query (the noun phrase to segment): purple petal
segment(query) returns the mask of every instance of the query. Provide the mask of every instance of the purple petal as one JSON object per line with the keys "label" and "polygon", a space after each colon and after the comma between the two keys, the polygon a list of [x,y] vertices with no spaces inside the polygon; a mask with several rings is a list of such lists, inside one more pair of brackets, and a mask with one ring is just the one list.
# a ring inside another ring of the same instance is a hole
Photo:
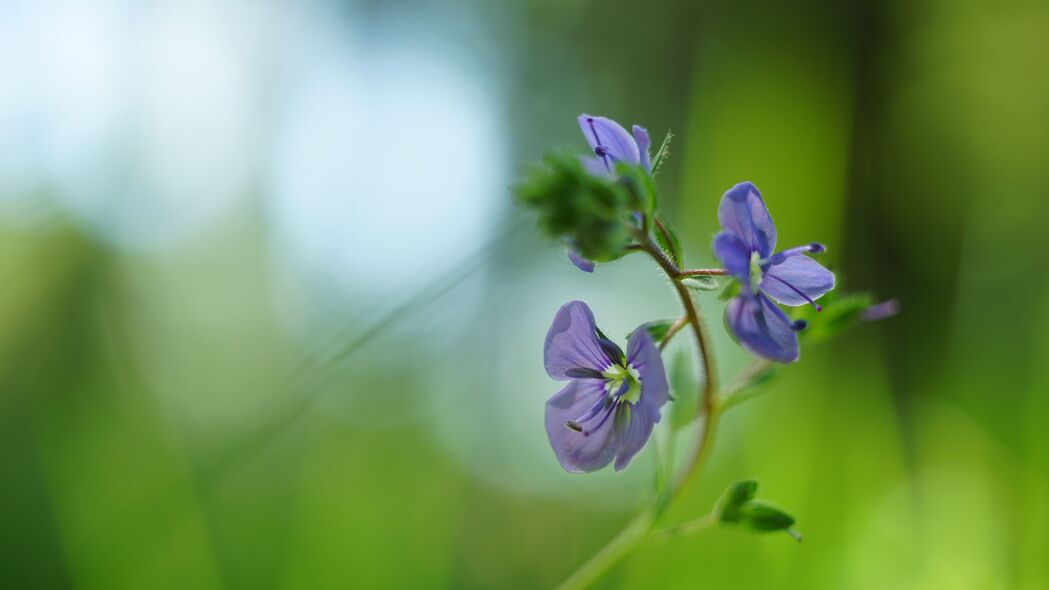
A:
{"label": "purple petal", "polygon": [[714,253],[722,262],[729,273],[745,284],[749,283],[750,273],[750,250],[736,234],[724,231],[715,236],[714,242]]}
{"label": "purple petal", "polygon": [[566,422],[577,419],[600,401],[605,394],[605,382],[596,380],[573,380],[546,402],[545,423],[549,441],[562,467],[567,471],[577,473],[597,471],[610,463],[617,450],[616,437],[614,431],[615,417],[611,417],[598,428],[588,434],[571,430],[566,426]]}
{"label": "purple petal", "polygon": [[567,252],[568,258],[576,267],[585,272],[592,273],[596,266],[594,262],[587,259],[583,258],[575,248],[568,247]]}
{"label": "purple petal", "polygon": [[738,236],[750,251],[757,251],[762,258],[768,257],[774,249],[777,237],[776,230],[766,206],[757,188],[751,182],[743,182],[736,185],[724,194],[719,205],[718,218],[723,229]]}
{"label": "purple petal", "polygon": [[726,322],[730,330],[741,346],[753,354],[771,360],[788,364],[798,359],[798,342],[796,333],[792,330],[790,321],[782,311],[764,295],[755,296],[747,294],[732,298],[726,310]]}
{"label": "purple petal", "polygon": [[868,307],[860,313],[860,319],[867,322],[879,321],[897,315],[900,311],[900,305],[898,300],[894,299],[890,299]]}
{"label": "purple petal", "polygon": [[556,315],[546,337],[544,348],[544,361],[547,372],[554,380],[566,380],[571,378],[567,371],[579,368],[593,369],[602,372],[608,369],[611,364],[602,349],[596,333],[596,325],[590,308],[583,301],[573,301],[562,306]]}
{"label": "purple petal", "polygon": [[651,142],[650,137],[646,129],[635,124],[632,129],[634,138],[639,149],[640,155],[640,162],[646,172],[651,172],[651,164],[649,152]]}
{"label": "purple petal", "polygon": [[614,121],[603,117],[597,117],[584,114],[577,117],[580,127],[592,150],[597,151],[598,147],[604,147],[607,151],[608,156],[614,160],[636,165],[640,163],[640,155],[637,143],[625,129]]}
{"label": "purple petal", "polygon": [[782,304],[793,306],[803,305],[814,301],[835,287],[835,275],[810,257],[798,254],[774,263],[767,268],[760,288],[763,293]]}
{"label": "purple petal", "polygon": [[625,468],[636,454],[642,449],[649,439],[656,423],[661,420],[661,408],[669,399],[669,387],[660,351],[643,325],[631,334],[628,344],[628,363],[638,370],[641,387],[641,396],[639,402],[629,407],[629,420],[617,434],[618,444],[615,470],[619,471]]}
{"label": "purple petal", "polygon": [[655,424],[661,419],[660,408],[669,400],[669,387],[660,351],[646,328],[642,326],[633,332],[628,340],[627,353],[628,364],[632,366],[638,370],[642,390],[640,404],[646,405],[650,417]]}
{"label": "purple petal", "polygon": [[626,467],[637,453],[642,449],[649,438],[658,419],[652,420],[649,414],[649,410],[642,402],[635,405],[628,404],[629,410],[623,408],[619,411],[629,413],[625,414],[616,433],[616,459],[614,467],[615,471],[620,471]]}

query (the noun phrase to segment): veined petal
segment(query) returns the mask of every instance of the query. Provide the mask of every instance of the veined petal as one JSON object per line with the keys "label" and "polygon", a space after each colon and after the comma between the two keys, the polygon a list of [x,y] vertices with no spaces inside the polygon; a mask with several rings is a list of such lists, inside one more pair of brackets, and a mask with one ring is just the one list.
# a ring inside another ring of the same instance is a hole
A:
{"label": "veined petal", "polygon": [[570,245],[567,249],[567,254],[569,259],[576,267],[585,272],[590,273],[594,271],[596,264],[592,261],[582,257],[578,251]]}
{"label": "veined petal", "polygon": [[770,265],[765,272],[763,281],[760,288],[763,293],[782,304],[793,306],[803,305],[819,298],[835,287],[835,275],[809,256],[799,254],[782,259]]}
{"label": "veined petal", "polygon": [[[638,146],[633,137],[620,125],[610,119],[583,114],[578,117],[580,127],[592,150],[597,153],[599,147],[605,148],[608,157],[615,161],[619,161],[635,165],[640,164],[640,154]],[[597,154],[600,158],[602,154]]]}
{"label": "veined petal", "polygon": [[603,373],[611,364],[603,351],[597,336],[594,317],[589,307],[583,301],[573,301],[562,306],[556,315],[546,337],[544,348],[544,359],[545,367],[551,378],[558,380],[566,380],[572,378],[566,373],[573,369],[582,368],[593,369]]}
{"label": "veined petal", "polygon": [[736,185],[724,194],[719,205],[718,216],[719,222],[723,229],[738,236],[749,249],[758,253],[763,258],[768,257],[774,249],[777,237],[776,230],[766,206],[757,188],[751,182],[743,182]]}
{"label": "veined petal", "polygon": [[640,162],[645,171],[651,172],[651,164],[649,151],[651,143],[650,137],[646,129],[638,125],[634,125],[632,129],[634,138],[640,153]]}
{"label": "veined petal", "polygon": [[714,253],[722,262],[730,274],[745,284],[749,283],[750,277],[750,260],[751,254],[749,249],[742,239],[735,234],[728,231],[723,231],[715,236],[714,243]]}
{"label": "veined petal", "polygon": [[626,467],[632,459],[644,446],[650,437],[658,417],[654,421],[649,414],[649,410],[644,403],[639,403],[628,408],[621,408],[619,412],[627,412],[628,421],[615,432],[616,458],[614,467],[615,471],[620,471]]}
{"label": "veined petal", "polygon": [[562,467],[568,472],[579,473],[596,471],[609,464],[617,451],[616,437],[614,431],[615,416],[611,417],[593,431],[586,434],[569,429],[565,423],[574,420],[598,403],[605,394],[605,383],[597,380],[573,380],[560,391],[551,397],[546,403],[545,424],[550,443]]}
{"label": "veined petal", "polygon": [[732,299],[726,309],[726,322],[731,332],[741,346],[753,354],[771,360],[788,364],[798,359],[798,342],[796,333],[792,330],[790,321],[784,313],[764,295],[743,294]]}

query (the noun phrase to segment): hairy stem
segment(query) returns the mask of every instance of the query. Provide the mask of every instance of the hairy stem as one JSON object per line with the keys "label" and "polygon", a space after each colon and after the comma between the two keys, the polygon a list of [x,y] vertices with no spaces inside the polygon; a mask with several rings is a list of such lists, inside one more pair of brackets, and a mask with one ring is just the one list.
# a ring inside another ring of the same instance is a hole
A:
{"label": "hairy stem", "polygon": [[717,420],[717,408],[716,399],[717,383],[713,358],[709,346],[710,339],[699,311],[688,289],[680,282],[681,272],[649,235],[640,235],[638,240],[644,250],[660,265],[671,281],[684,309],[688,323],[692,326],[698,349],[699,359],[704,371],[704,376],[699,397],[701,415],[705,416],[705,422],[697,443],[684,468],[674,483],[666,500],[667,504],[692,481],[700,470],[709,452]]}
{"label": "hairy stem", "polygon": [[707,268],[703,269],[690,269],[680,270],[678,273],[678,277],[685,278],[685,277],[704,276],[724,276],[728,275],[727,269],[715,268]]}

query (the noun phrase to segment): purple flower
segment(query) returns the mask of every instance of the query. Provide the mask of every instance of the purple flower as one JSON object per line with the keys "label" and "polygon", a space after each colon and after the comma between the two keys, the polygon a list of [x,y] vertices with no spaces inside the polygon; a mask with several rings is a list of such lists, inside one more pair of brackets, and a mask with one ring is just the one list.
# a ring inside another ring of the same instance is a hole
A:
{"label": "purple flower", "polygon": [[765,204],[757,188],[751,182],[742,182],[726,192],[720,202],[718,217],[722,230],[714,239],[714,251],[729,273],[741,282],[741,291],[730,302],[726,310],[726,323],[738,342],[751,353],[775,361],[790,363],[798,359],[798,340],[795,332],[805,327],[804,321],[792,323],[773,301],[790,306],[809,304],[821,310],[815,300],[834,288],[835,275],[805,254],[823,252],[824,246],[816,243],[789,249],[775,254],[776,230]]}
{"label": "purple flower", "polygon": [[595,155],[582,158],[585,166],[594,175],[614,177],[615,162],[623,162],[634,165],[641,165],[646,171],[651,172],[650,157],[648,151],[651,143],[647,130],[637,125],[633,125],[633,137],[619,123],[607,118],[582,114],[577,118],[581,129]]}
{"label": "purple flower", "polygon": [[546,370],[553,379],[570,382],[546,402],[545,424],[551,445],[562,467],[569,472],[593,472],[606,466],[615,458],[615,471],[623,469],[644,445],[661,418],[660,409],[668,399],[668,385],[660,353],[645,327],[641,326],[630,335],[626,354],[598,330],[591,309],[582,301],[573,301],[564,305],[557,313],[546,337],[544,352]]}
{"label": "purple flower", "polygon": [[[634,165],[641,165],[647,172],[651,172],[649,149],[651,143],[647,130],[637,125],[633,125],[633,137],[615,121],[607,118],[582,114],[577,118],[581,129],[595,155],[591,156],[581,156],[580,160],[586,170],[595,176],[615,179],[615,162],[623,162]],[[578,268],[586,272],[593,272],[595,263],[584,258],[570,245],[568,251],[569,258]]]}

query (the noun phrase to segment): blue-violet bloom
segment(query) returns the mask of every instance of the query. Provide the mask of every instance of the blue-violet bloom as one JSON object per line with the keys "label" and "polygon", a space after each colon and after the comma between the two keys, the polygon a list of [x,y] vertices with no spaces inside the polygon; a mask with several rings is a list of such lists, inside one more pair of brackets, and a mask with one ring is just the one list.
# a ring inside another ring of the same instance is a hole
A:
{"label": "blue-violet bloom", "polygon": [[660,409],[668,400],[668,383],[659,350],[644,325],[629,336],[626,354],[599,331],[590,308],[582,301],[573,301],[564,305],[557,313],[545,341],[544,353],[546,370],[553,379],[570,382],[546,402],[545,423],[550,443],[562,467],[569,472],[592,472],[603,468],[615,459],[615,471],[622,470],[647,442],[655,425],[661,418]]}
{"label": "blue-violet bloom", "polygon": [[[594,176],[615,179],[615,162],[624,162],[634,165],[641,165],[647,172],[651,172],[649,149],[651,143],[648,131],[637,125],[633,126],[633,137],[620,124],[608,118],[583,114],[578,117],[579,125],[593,152],[592,156],[581,156],[580,160],[587,171]],[[582,257],[570,244],[567,252],[573,264],[585,272],[593,272],[595,263]]]}
{"label": "blue-violet bloom", "polygon": [[790,306],[809,304],[821,310],[815,300],[835,287],[835,275],[805,254],[822,252],[825,248],[820,243],[812,243],[773,254],[777,240],[776,230],[766,206],[757,188],[751,182],[742,182],[723,194],[717,215],[722,231],[714,238],[714,251],[727,271],[741,283],[740,293],[730,301],[726,310],[726,322],[732,334],[743,347],[755,355],[783,363],[794,362],[799,356],[797,331],[805,327],[804,321],[792,322],[773,301]]}

